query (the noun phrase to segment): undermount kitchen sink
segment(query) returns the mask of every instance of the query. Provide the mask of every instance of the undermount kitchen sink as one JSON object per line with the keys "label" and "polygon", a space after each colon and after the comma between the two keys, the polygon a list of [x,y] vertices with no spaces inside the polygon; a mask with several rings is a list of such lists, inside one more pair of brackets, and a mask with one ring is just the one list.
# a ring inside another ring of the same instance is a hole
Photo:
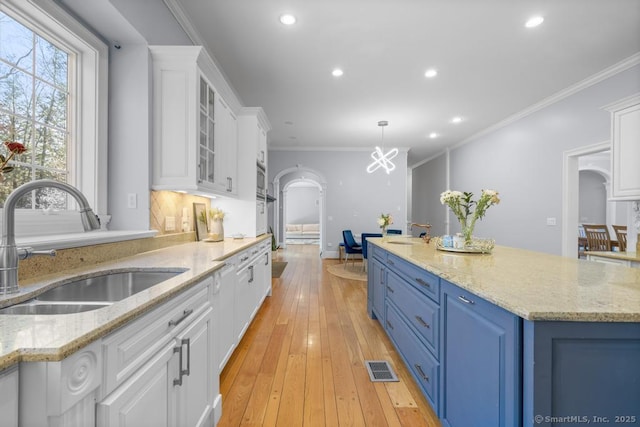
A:
{"label": "undermount kitchen sink", "polygon": [[0,310],[0,314],[21,315],[46,315],[69,314],[85,312],[105,307],[111,304],[84,304],[80,303],[76,304],[65,304],[67,303],[56,304],[38,303],[32,300],[26,303],[11,306]]}
{"label": "undermount kitchen sink", "polygon": [[186,269],[175,269],[131,270],[107,273],[79,278],[50,289],[23,303],[0,309],[0,314],[70,314],[99,309],[138,293],[186,271]]}

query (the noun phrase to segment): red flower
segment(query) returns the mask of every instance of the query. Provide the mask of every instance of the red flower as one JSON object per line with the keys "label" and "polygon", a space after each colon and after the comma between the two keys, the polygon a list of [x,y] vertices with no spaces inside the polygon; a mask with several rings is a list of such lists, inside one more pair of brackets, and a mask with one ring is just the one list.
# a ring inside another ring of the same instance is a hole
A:
{"label": "red flower", "polygon": [[16,154],[20,154],[24,153],[27,149],[24,145],[18,142],[6,141],[4,143],[10,152]]}

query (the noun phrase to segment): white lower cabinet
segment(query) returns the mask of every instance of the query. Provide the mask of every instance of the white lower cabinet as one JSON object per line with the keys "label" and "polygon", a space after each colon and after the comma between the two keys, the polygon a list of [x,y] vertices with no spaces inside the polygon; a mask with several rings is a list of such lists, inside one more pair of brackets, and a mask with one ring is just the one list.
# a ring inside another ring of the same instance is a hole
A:
{"label": "white lower cabinet", "polygon": [[229,321],[234,319],[234,312],[236,284],[236,256],[230,259],[225,261],[226,265],[216,272],[219,290],[215,297],[214,312],[216,328],[217,332],[216,337],[216,362],[219,372],[221,372],[235,349],[237,342],[237,335],[234,329],[233,325],[229,325]]}
{"label": "white lower cabinet", "polygon": [[38,426],[72,427],[79,426],[122,426],[139,427],[178,426],[182,427],[215,426],[221,415],[221,397],[219,393],[219,373],[215,363],[214,298],[214,278],[210,276],[133,321],[81,349],[59,362],[32,362],[20,364],[19,426]]}
{"label": "white lower cabinet", "polygon": [[213,310],[210,306],[182,332],[166,345],[121,386],[97,405],[97,425],[101,427],[150,426],[212,426],[213,398],[213,388],[209,385],[217,375],[210,363],[213,358],[212,352]]}
{"label": "white lower cabinet", "polygon": [[0,400],[0,415],[1,413],[0,424],[4,427],[18,427],[18,417],[19,377],[19,372],[17,366],[0,372],[0,396],[3,396]]}

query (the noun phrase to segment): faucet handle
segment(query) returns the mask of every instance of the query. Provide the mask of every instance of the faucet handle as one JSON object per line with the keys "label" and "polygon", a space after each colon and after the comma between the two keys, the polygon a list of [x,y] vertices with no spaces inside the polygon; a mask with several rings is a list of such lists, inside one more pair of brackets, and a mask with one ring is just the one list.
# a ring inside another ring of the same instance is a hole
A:
{"label": "faucet handle", "polygon": [[32,256],[39,255],[44,255],[52,257],[56,255],[56,251],[54,249],[44,250],[34,250],[30,247],[25,247],[23,248],[18,248],[18,256],[20,260],[26,259]]}

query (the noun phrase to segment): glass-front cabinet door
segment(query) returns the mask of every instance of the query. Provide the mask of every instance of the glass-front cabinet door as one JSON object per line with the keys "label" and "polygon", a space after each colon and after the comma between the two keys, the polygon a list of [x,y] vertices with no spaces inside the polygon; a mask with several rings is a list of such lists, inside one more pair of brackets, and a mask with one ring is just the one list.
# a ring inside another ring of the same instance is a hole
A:
{"label": "glass-front cabinet door", "polygon": [[215,158],[218,153],[216,151],[215,126],[215,93],[205,80],[201,76],[200,81],[200,114],[198,176],[199,182],[215,183]]}

